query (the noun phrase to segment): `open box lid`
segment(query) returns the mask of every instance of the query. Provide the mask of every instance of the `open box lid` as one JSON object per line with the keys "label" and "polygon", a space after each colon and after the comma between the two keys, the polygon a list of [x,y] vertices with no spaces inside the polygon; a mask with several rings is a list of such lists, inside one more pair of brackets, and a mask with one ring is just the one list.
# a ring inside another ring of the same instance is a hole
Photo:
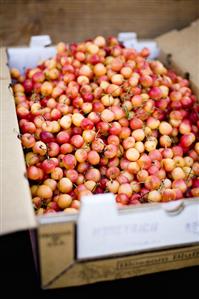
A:
{"label": "open box lid", "polygon": [[0,51],[0,94],[1,98],[0,105],[0,132],[1,136],[0,145],[0,159],[1,163],[0,180],[0,234],[3,234],[29,228],[33,228],[36,226],[36,222],[32,206],[30,193],[27,179],[25,177],[26,168],[20,140],[17,137],[19,130],[15,109],[14,101],[11,88],[9,86],[11,81],[9,71],[7,65],[7,54],[5,48],[1,48]]}
{"label": "open box lid", "polygon": [[191,86],[196,95],[199,96],[199,20],[197,20],[189,26],[181,30],[173,30],[156,38],[156,42],[157,42],[160,49],[160,59],[167,63],[177,71],[183,75],[188,74],[191,82]]}

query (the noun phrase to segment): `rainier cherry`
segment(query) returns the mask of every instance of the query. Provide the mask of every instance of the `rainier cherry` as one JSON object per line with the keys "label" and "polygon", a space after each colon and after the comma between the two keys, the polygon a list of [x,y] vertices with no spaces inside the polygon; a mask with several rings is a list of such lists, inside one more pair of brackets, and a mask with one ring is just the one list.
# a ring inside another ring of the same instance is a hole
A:
{"label": "rainier cherry", "polygon": [[100,35],[93,39],[68,45],[62,42],[57,45],[57,54],[53,57],[44,61],[34,68],[25,70],[23,75],[15,68],[11,69],[12,83],[20,131],[19,138],[24,149],[27,172],[27,177],[30,181],[31,187],[32,201],[37,215],[41,215],[63,211],[70,214],[80,209],[82,196],[112,192],[119,206],[140,204],[146,202],[164,202],[183,198],[199,196],[199,105],[196,97],[192,92],[188,81],[165,67],[159,60],[148,60],[149,50],[145,48],[139,51],[124,47],[115,37],[105,38]]}

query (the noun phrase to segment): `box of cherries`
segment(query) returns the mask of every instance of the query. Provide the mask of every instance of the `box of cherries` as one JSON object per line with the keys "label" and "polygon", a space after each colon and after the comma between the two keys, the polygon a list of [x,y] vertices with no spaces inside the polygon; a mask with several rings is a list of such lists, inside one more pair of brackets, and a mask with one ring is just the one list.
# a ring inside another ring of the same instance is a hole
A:
{"label": "box of cherries", "polygon": [[[133,254],[148,250],[160,250],[170,247],[198,244],[199,208],[199,107],[197,92],[199,86],[191,72],[191,85],[188,77],[182,74],[187,70],[183,64],[176,63],[175,49],[171,55],[167,50],[167,60],[174,59],[167,66],[156,57],[158,50],[154,41],[143,41],[139,44],[134,34],[122,34],[120,38],[99,36],[82,42],[70,44],[62,42],[55,46],[48,46],[49,38],[33,38],[30,48],[8,48],[8,63],[10,68],[11,84],[14,100],[10,105],[15,105],[19,128],[14,136],[20,142],[23,149],[26,171],[24,179],[29,182],[32,205],[37,219],[38,228],[46,229],[46,224],[50,225],[48,231],[39,235],[40,255],[44,280],[48,276],[49,266],[58,247],[64,244],[59,238],[54,223],[63,224],[60,235],[64,238],[65,224],[70,223],[74,228],[71,232],[74,243],[67,241],[67,248],[71,247],[74,252],[73,261],[77,266],[77,271],[68,276],[68,283],[62,282],[59,286],[82,284],[88,283],[88,279],[81,274],[80,265],[89,276],[89,269],[104,269],[99,277],[91,276],[89,282],[114,279],[118,261],[115,255]],[[110,257],[97,264],[79,264],[79,260],[92,259]],[[121,276],[132,276],[138,274],[132,266],[132,272]],[[172,268],[174,256],[166,258],[171,262],[167,269]],[[45,241],[46,236],[52,236],[52,243]],[[146,260],[146,273],[151,272]],[[107,272],[108,263],[114,270]],[[181,264],[175,267],[183,267],[184,263],[180,258]],[[78,272],[79,278],[72,277]],[[163,50],[160,43],[160,55]],[[190,265],[194,264],[190,256]],[[156,52],[150,53],[151,47]],[[165,254],[172,254],[165,250]]]}

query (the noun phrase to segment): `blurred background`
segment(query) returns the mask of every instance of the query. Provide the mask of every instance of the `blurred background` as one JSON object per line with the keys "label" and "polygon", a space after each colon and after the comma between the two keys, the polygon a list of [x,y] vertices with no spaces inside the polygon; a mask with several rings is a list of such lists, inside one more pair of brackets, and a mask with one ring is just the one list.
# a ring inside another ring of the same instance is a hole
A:
{"label": "blurred background", "polygon": [[54,43],[61,41],[70,42],[81,41],[85,39],[92,38],[100,34],[105,36],[116,35],[122,31],[136,31],[141,38],[152,38],[173,29],[180,29],[199,17],[199,0],[98,0],[24,0],[0,0],[0,37],[1,45],[5,46],[28,45],[29,41],[31,35],[35,35],[46,34],[50,35]]}

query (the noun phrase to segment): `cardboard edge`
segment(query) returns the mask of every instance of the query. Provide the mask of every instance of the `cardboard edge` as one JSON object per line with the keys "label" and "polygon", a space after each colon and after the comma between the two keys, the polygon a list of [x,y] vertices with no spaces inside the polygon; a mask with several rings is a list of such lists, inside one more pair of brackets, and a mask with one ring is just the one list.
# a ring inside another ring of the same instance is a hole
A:
{"label": "cardboard edge", "polygon": [[52,289],[64,287],[71,287],[95,283],[104,281],[108,281],[132,277],[154,273],[184,268],[194,266],[199,266],[199,245],[181,248],[177,248],[154,252],[150,252],[120,257],[98,260],[94,261],[78,262],[68,268],[68,271],[66,271],[56,279],[49,285],[43,285],[43,289]]}
{"label": "cardboard edge", "polygon": [[[7,48],[0,48],[0,98],[1,96],[0,105],[0,128],[1,132],[0,153],[1,164],[0,181],[0,188],[1,192],[0,194],[1,210],[0,235],[28,229],[36,227],[36,220],[32,206],[29,185],[28,181],[24,175],[26,170],[24,156],[21,143],[17,138],[17,133],[19,130],[13,95],[11,89],[9,88],[11,81],[7,60]],[[9,112],[12,117],[7,117],[6,113]],[[13,165],[17,165],[14,168]]]}
{"label": "cardboard edge", "polygon": [[[193,73],[189,68],[184,62],[183,60],[181,64],[178,58],[178,51],[176,51],[178,43],[184,39],[182,37],[185,33],[188,37],[191,31],[192,32],[196,30],[198,31],[198,42],[199,40],[199,19],[197,19],[188,26],[180,30],[175,29],[171,31],[157,37],[155,39],[160,50],[159,58],[168,68],[172,68],[179,74],[183,77],[187,77],[185,76],[188,75],[190,82],[190,86],[193,91],[198,98],[199,96],[199,64],[196,60],[196,64],[194,64],[194,69],[195,67],[196,71],[194,71],[194,78],[192,74]],[[174,40],[174,46],[176,47],[171,46],[169,42],[170,40]],[[196,49],[194,48],[197,53],[197,49],[199,55],[199,45],[198,43],[198,48]],[[182,61],[182,56],[181,59]]]}
{"label": "cardboard edge", "polygon": [[76,250],[75,245],[76,238],[75,223],[70,221],[71,222],[54,223],[44,224],[40,224],[38,228],[38,235],[37,233],[38,240],[39,258],[39,262],[41,278],[41,284],[43,288],[47,288],[50,285],[67,271],[75,262],[75,254]]}

